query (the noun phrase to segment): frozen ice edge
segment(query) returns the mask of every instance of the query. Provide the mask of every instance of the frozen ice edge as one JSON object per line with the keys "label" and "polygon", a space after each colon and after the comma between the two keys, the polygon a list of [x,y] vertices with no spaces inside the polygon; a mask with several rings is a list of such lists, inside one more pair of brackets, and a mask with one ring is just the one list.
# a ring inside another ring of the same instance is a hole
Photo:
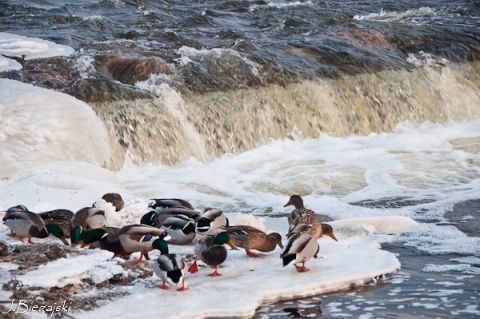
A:
{"label": "frozen ice edge", "polygon": [[[293,267],[282,268],[279,256],[280,252],[279,248],[260,259],[247,257],[243,250],[229,252],[229,257],[220,271],[221,277],[206,277],[212,270],[208,268],[200,268],[200,273],[187,275],[186,282],[191,290],[184,292],[177,292],[174,287],[167,291],[162,290],[152,285],[161,283],[155,275],[145,281],[139,282],[130,289],[131,294],[89,312],[81,311],[73,314],[77,318],[86,318],[92,315],[101,317],[118,316],[125,318],[134,318],[160,315],[165,318],[246,317],[253,316],[257,308],[266,302],[314,295],[347,288],[353,285],[360,285],[373,281],[380,276],[397,271],[401,265],[394,255],[380,249],[378,243],[371,241],[367,236],[344,238],[337,243],[329,238],[319,238],[320,248],[319,258],[311,260],[306,264],[311,270],[307,273],[297,273]],[[172,246],[171,251],[178,252],[188,252],[193,248]]]}

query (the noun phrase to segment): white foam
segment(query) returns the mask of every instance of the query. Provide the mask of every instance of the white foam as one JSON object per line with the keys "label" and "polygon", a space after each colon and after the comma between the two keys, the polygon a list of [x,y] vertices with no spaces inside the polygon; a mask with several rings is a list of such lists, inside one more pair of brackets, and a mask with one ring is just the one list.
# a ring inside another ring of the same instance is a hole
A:
{"label": "white foam", "polygon": [[434,17],[437,15],[437,11],[429,7],[422,7],[415,9],[407,10],[403,12],[391,11],[387,11],[382,8],[379,13],[372,13],[365,15],[356,15],[352,18],[355,20],[371,20],[385,22],[399,21],[400,20],[413,18],[424,17]]}
{"label": "white foam", "polygon": [[452,265],[445,265],[427,264],[422,270],[422,271],[427,272],[450,272],[454,271],[461,272],[467,274],[469,274],[480,275],[480,270],[476,267],[472,267],[472,266],[468,264]]}
{"label": "white foam", "polygon": [[259,10],[274,9],[293,8],[301,6],[310,6],[314,4],[310,1],[288,1],[290,2],[276,1],[277,2],[270,1],[265,4],[257,5],[259,4],[254,4],[249,7],[249,11],[253,12],[254,11]]}
{"label": "white foam", "polygon": [[[0,32],[0,54],[4,54],[4,55],[20,57],[24,54],[26,60],[59,56],[70,56],[74,51],[74,49],[68,46],[57,44],[53,42],[37,38],[33,38],[4,32]],[[0,72],[18,69],[18,65],[14,64],[6,65],[3,69],[2,66],[5,63],[0,60]]]}
{"label": "white foam", "polygon": [[[88,105],[59,93],[8,80],[0,80],[0,139],[2,143],[0,177],[11,177],[0,181],[0,211],[22,203],[35,212],[64,208],[74,211],[98,201],[106,192],[119,192],[125,201],[125,208],[115,213],[112,205],[104,203],[110,225],[119,226],[138,222],[147,210],[151,198],[176,197],[188,199],[199,212],[206,207],[217,207],[225,211],[233,223],[245,223],[284,234],[288,228],[285,216],[292,210],[283,206],[294,192],[302,195],[306,207],[335,220],[331,222],[339,242],[326,238],[320,238],[320,258],[309,262],[310,273],[301,274],[290,268],[281,268],[278,249],[261,260],[247,259],[243,250],[231,251],[219,278],[204,277],[205,269],[199,274],[186,276],[190,290],[184,293],[157,289],[154,285],[159,280],[154,276],[127,290],[133,294],[95,310],[94,314],[103,317],[129,312],[152,317],[165,310],[165,317],[250,316],[263,301],[313,294],[344,288],[355,283],[362,283],[398,269],[400,265],[395,256],[380,249],[381,243],[395,241],[429,254],[457,253],[476,256],[480,246],[478,237],[468,236],[455,227],[444,223],[444,214],[457,203],[478,198],[480,186],[477,144],[480,137],[480,119],[442,125],[430,123],[417,124],[401,123],[392,132],[365,136],[336,137],[324,134],[314,139],[305,139],[296,131],[289,138],[277,140],[240,154],[229,154],[207,163],[193,158],[174,166],[149,164],[136,166],[127,161],[121,171],[113,172],[101,167],[109,147],[103,140],[107,133]],[[79,278],[92,278],[96,283],[120,271],[115,262],[100,261],[99,277],[94,277],[92,264],[69,277],[37,273],[49,279],[43,283],[34,281],[33,275],[24,278],[31,284],[58,285],[78,282]],[[456,271],[463,276],[478,275],[477,259],[459,257],[451,261],[454,265],[426,265],[424,272]],[[12,244],[20,244],[18,239],[7,237],[8,229],[0,224],[0,239]],[[171,305],[181,302],[188,297],[192,304],[176,313]],[[172,251],[191,254],[192,246],[172,247]],[[144,300],[151,299],[163,302],[145,306]],[[400,282],[409,276],[395,275],[392,281]],[[211,303],[226,295],[226,304]],[[254,285],[259,290],[251,294],[246,289]],[[50,237],[33,241],[59,241]],[[94,313],[75,314],[88,317]],[[59,267],[63,261],[49,267]]]}

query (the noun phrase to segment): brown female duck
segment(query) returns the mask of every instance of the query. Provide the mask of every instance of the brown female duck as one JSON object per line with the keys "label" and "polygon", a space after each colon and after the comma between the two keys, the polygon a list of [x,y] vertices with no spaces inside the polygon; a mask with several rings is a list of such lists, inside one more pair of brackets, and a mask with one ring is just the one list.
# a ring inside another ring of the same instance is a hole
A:
{"label": "brown female duck", "polygon": [[314,211],[304,207],[303,199],[298,195],[292,195],[289,200],[284,206],[285,207],[293,205],[295,208],[291,213],[288,218],[289,228],[289,234],[297,225],[302,224],[309,225],[312,227],[306,232],[315,238],[320,238],[322,235],[322,228],[319,220]]}
{"label": "brown female duck", "polygon": [[282,239],[280,234],[275,232],[268,234],[257,228],[251,226],[243,225],[238,225],[234,226],[230,226],[224,227],[225,231],[230,234],[230,239],[236,247],[244,248],[248,256],[255,257],[260,257],[264,255],[256,253],[251,250],[257,250],[261,252],[270,252],[274,250],[277,245],[283,249]]}

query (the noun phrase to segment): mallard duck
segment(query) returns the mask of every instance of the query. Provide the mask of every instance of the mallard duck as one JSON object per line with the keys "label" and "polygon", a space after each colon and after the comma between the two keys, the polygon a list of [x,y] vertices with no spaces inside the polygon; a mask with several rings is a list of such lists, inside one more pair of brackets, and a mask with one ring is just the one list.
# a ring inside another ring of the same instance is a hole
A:
{"label": "mallard duck", "polygon": [[194,220],[186,216],[182,215],[176,215],[170,217],[165,220],[160,228],[166,231],[170,237],[169,243],[177,245],[186,245],[192,243],[192,242],[196,236],[196,225]]}
{"label": "mallard duck", "polygon": [[338,241],[334,235],[333,233],[333,229],[331,225],[323,223],[321,223],[322,232],[322,236],[328,236],[335,240],[336,241]]}
{"label": "mallard duck", "polygon": [[311,235],[316,238],[320,238],[322,235],[322,228],[319,220],[314,211],[304,207],[303,199],[298,195],[292,195],[289,200],[284,206],[285,207],[292,205],[296,208],[291,212],[288,218],[289,228],[289,233],[299,224],[312,225],[308,232]]}
{"label": "mallard duck", "polygon": [[282,239],[280,234],[275,232],[268,234],[257,228],[251,226],[243,225],[232,226],[224,227],[225,231],[226,231],[230,234],[230,238],[232,242],[236,247],[243,248],[246,250],[247,255],[254,257],[259,257],[263,254],[258,254],[250,250],[257,250],[261,252],[268,252],[272,251],[278,246],[283,249]]}
{"label": "mallard duck", "polygon": [[166,284],[167,281],[170,284],[179,286],[181,283],[181,287],[176,290],[181,291],[185,291],[189,289],[185,287],[185,282],[184,278],[187,271],[187,266],[182,256],[175,254],[170,254],[168,249],[168,245],[164,237],[165,233],[157,239],[152,243],[152,249],[156,249],[160,250],[160,255],[155,262],[153,266],[154,271],[157,276],[162,279],[163,283],[157,287],[167,290],[170,288]]}
{"label": "mallard duck", "polygon": [[156,201],[152,203],[148,206],[154,209],[161,208],[159,209],[174,208],[184,208],[192,210],[194,210],[193,206],[187,201],[182,199],[175,198],[171,198],[167,199],[150,199]]}
{"label": "mallard duck", "polygon": [[221,232],[215,236],[213,235],[206,235],[201,237],[195,247],[194,250],[196,257],[193,263],[189,268],[189,272],[194,273],[198,272],[197,258],[206,264],[211,267],[215,267],[215,271],[207,276],[222,276],[218,271],[218,266],[226,260],[227,256],[227,249],[222,245],[226,244],[230,244],[232,248],[236,247],[230,242],[230,238],[228,232]]}
{"label": "mallard duck", "polygon": [[66,236],[70,236],[70,231],[72,227],[71,224],[74,214],[72,211],[65,209],[56,209],[51,211],[41,212],[37,214],[44,220],[45,224],[52,224],[57,225],[62,228],[62,230]]}
{"label": "mallard duck", "polygon": [[[120,229],[120,228],[117,227],[105,226],[101,228],[101,229],[105,230],[106,234],[111,235],[116,235]],[[99,241],[95,241],[93,242],[88,244],[90,250],[91,249],[97,249],[95,248],[101,249],[100,243]],[[88,245],[84,243],[83,246],[87,246]],[[146,254],[145,256],[147,256]],[[128,257],[129,259],[129,256]]]}
{"label": "mallard duck", "polygon": [[72,227],[70,232],[71,244],[73,248],[82,240],[84,236],[86,231],[93,229],[104,227],[106,220],[105,215],[105,211],[98,208],[92,207],[85,207],[76,212],[72,220]]}
{"label": "mallard duck", "polygon": [[84,236],[84,245],[90,244],[98,240],[101,248],[113,252],[117,256],[125,257],[135,252],[141,252],[139,260],[131,265],[139,266],[146,251],[150,249],[154,240],[166,232],[165,231],[152,226],[137,224],[133,224],[122,227],[115,233],[108,234],[106,230],[101,228],[93,229],[87,231]]}
{"label": "mallard duck", "polygon": [[124,203],[123,199],[120,194],[116,193],[107,193],[103,195],[102,199],[112,204],[115,208],[116,212],[117,212],[124,208]]}
{"label": "mallard duck", "polygon": [[7,236],[14,237],[18,236],[20,241],[23,242],[23,237],[28,237],[28,243],[32,244],[31,237],[40,238],[46,238],[51,234],[58,238],[66,245],[68,245],[62,230],[58,225],[50,224],[45,224],[44,220],[37,214],[28,210],[24,205],[18,205],[13,207],[12,207],[7,210],[3,219],[3,223],[10,228],[11,232],[12,233]]}
{"label": "mallard duck", "polygon": [[219,233],[222,231],[222,227],[229,226],[229,222],[223,211],[217,208],[206,208],[200,217],[197,221],[197,231],[202,234],[207,235],[214,235]]}
{"label": "mallard duck", "polygon": [[197,211],[185,208],[167,208],[162,210],[151,211],[143,215],[141,219],[140,223],[156,227],[161,227],[166,219],[176,216],[185,216],[196,221],[199,217],[199,213]]}
{"label": "mallard duck", "polygon": [[[283,262],[283,268],[293,263],[298,272],[306,272],[310,270],[305,267],[305,263],[313,257],[316,258],[319,251],[319,245],[316,238],[315,238],[308,233],[308,231],[311,226],[309,225],[304,225],[300,228],[303,228],[302,232],[295,233],[291,235],[286,246],[280,256]],[[302,266],[298,266],[297,263],[302,263]]]}

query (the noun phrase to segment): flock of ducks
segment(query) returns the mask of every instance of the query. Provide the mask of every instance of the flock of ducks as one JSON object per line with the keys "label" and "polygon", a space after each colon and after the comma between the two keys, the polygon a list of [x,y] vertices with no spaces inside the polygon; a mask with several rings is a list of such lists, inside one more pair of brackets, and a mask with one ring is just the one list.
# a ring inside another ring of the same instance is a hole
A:
{"label": "flock of ducks", "polygon": [[[272,252],[278,245],[282,250],[281,257],[284,267],[294,264],[297,271],[306,273],[305,263],[312,258],[316,258],[319,251],[318,237],[329,236],[336,241],[331,225],[320,223],[314,211],[305,208],[302,199],[299,195],[292,195],[284,207],[291,206],[296,207],[288,217],[289,228],[286,234],[287,240],[286,244],[282,245],[282,236],[276,232],[268,234],[257,228],[246,225],[230,225],[228,219],[219,208],[207,208],[201,213],[195,210],[189,202],[182,199],[156,199],[149,205],[150,211],[142,217],[139,224],[127,225],[121,228],[105,227],[105,211],[94,206],[85,207],[74,213],[68,210],[62,209],[39,213],[32,212],[22,205],[11,207],[5,213],[3,223],[12,231],[8,236],[17,237],[23,242],[28,237],[28,243],[32,243],[31,238],[45,238],[52,235],[60,239],[65,245],[69,245],[65,237],[70,237],[70,244],[73,248],[78,245],[104,249],[113,252],[117,256],[128,259],[133,252],[140,252],[140,258],[131,264],[138,267],[144,258],[149,259],[148,252],[154,249],[160,250],[160,256],[154,261],[153,270],[162,281],[161,289],[168,289],[172,285],[176,285],[180,291],[187,290],[184,278],[187,272],[194,273],[198,272],[197,259],[216,270],[207,276],[221,276],[217,268],[228,258],[227,244],[233,249],[243,248],[250,257],[262,257],[263,253]],[[195,243],[195,260],[189,267],[182,255],[169,253],[169,245],[187,245]],[[110,193],[101,197],[106,201],[112,203],[118,212],[124,207],[120,194]]]}

